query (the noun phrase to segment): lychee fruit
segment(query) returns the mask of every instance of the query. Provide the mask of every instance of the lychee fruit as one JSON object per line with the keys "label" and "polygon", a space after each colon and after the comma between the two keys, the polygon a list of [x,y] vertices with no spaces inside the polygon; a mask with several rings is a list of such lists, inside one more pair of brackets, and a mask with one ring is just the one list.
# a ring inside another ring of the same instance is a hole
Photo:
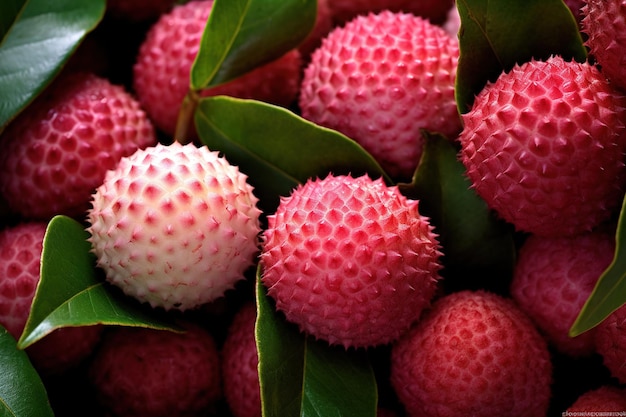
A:
{"label": "lychee fruit", "polygon": [[255,206],[258,200],[247,180],[247,176],[216,152],[193,144],[183,145],[175,141],[171,146],[161,144],[141,150],[121,160],[117,168],[108,172],[104,181],[94,194],[88,216],[90,241],[99,266],[105,271],[107,280],[122,289],[126,294],[154,307],[183,310],[193,309],[217,299],[244,277],[244,272],[252,265],[259,250],[260,210]]}
{"label": "lychee fruit", "polygon": [[0,191],[13,211],[24,218],[31,220],[46,220],[58,214],[81,218],[88,207],[90,196],[103,179],[106,171],[115,167],[121,157],[129,155],[136,150],[157,143],[153,126],[135,98],[121,86],[114,85],[107,80],[89,73],[72,72],[65,73],[15,119],[0,136],[0,144],[3,150],[0,156]]}
{"label": "lychee fruit", "polygon": [[304,72],[299,99],[299,105],[303,117],[317,124],[339,131],[357,142],[375,158],[393,178],[410,179],[418,164],[423,146],[422,129],[436,132],[455,137],[462,128],[454,96],[454,84],[459,53],[458,40],[450,36],[441,28],[422,18],[409,14],[385,12],[360,16],[330,32],[313,54]]}
{"label": "lychee fruit", "polygon": [[587,36],[585,44],[589,48],[589,52],[599,65],[602,73],[613,83],[621,89],[626,92],[626,0],[584,0],[582,10],[581,31]]}
{"label": "lychee fruit", "polygon": [[495,82],[487,84],[477,96],[471,110],[463,114],[464,128],[459,137],[462,147],[460,156],[475,190],[498,215],[521,231],[546,236],[572,235],[589,231],[611,216],[622,203],[626,170],[624,166],[626,97],[613,88],[594,65],[565,60],[559,56],[553,56],[544,61],[533,60],[513,67],[509,72],[502,73]]}
{"label": "lychee fruit", "polygon": [[610,385],[604,385],[588,391],[580,395],[576,400],[566,411],[571,414],[564,413],[564,415],[585,415],[573,413],[596,412],[624,412],[626,409],[626,393],[623,389]]}
{"label": "lychee fruit", "polygon": [[[162,15],[150,28],[141,44],[133,68],[133,85],[140,101],[157,127],[169,136],[174,134],[179,111],[184,98],[190,88],[190,71],[199,49],[202,35],[212,8],[213,0],[189,2],[175,5],[168,13]],[[240,98],[253,99],[285,106],[291,105],[296,99],[301,77],[302,58],[298,49],[294,48],[279,58],[225,84],[202,91],[202,96],[226,95]]]}
{"label": "lychee fruit", "polygon": [[618,380],[622,384],[626,383],[626,305],[623,305],[602,321],[595,329],[596,352],[602,357],[603,363],[612,376]]}
{"label": "lychee fruit", "polygon": [[[5,227],[0,232],[0,323],[16,340],[20,338],[30,314],[32,304],[40,278],[40,261],[47,224],[43,222],[25,222]],[[102,331],[101,326],[83,326],[58,328],[27,348],[26,352],[38,371],[46,375],[60,374],[77,366],[88,358],[99,341]]]}
{"label": "lychee fruit", "polygon": [[89,365],[88,372],[88,379],[93,388],[98,403],[103,409],[118,417],[142,416],[159,417],[169,417],[174,416],[189,417],[204,416],[213,411],[222,394],[219,355],[214,336],[204,328],[192,322],[182,322],[184,332],[177,332],[137,327],[121,327],[109,328]]}
{"label": "lychee fruit", "polygon": [[549,351],[546,342],[529,319],[510,299],[481,290],[475,291],[464,290],[446,295],[434,302],[432,307],[415,326],[393,345],[391,353],[391,383],[408,415],[418,417],[476,416],[487,417],[533,417],[546,415],[551,397],[552,365]]}
{"label": "lychee fruit", "polygon": [[261,257],[262,281],[279,310],[305,333],[333,344],[348,347],[366,347],[386,344],[396,339],[416,321],[433,296],[439,279],[440,259],[439,245],[428,219],[418,213],[418,201],[405,198],[395,186],[388,186],[380,179],[373,180],[367,175],[359,177],[329,175],[323,179],[311,179],[298,187],[287,197],[282,197],[275,214],[268,216],[268,228],[264,231]]}
{"label": "lychee fruit", "polygon": [[330,3],[331,9],[335,24],[340,25],[360,15],[366,15],[370,13],[376,13],[387,10],[394,12],[399,12],[410,13],[419,16],[428,20],[435,24],[440,24],[446,20],[446,15],[450,7],[454,4],[454,0],[332,0]]}
{"label": "lychee fruit", "polygon": [[573,338],[569,336],[568,332],[583,306],[593,290],[599,278],[612,261],[615,249],[614,235],[603,231],[595,231],[574,236],[562,237],[545,237],[533,235],[526,239],[520,249],[510,290],[511,295],[523,311],[531,317],[536,325],[559,352],[574,357],[589,356],[595,352],[593,330]]}
{"label": "lychee fruit", "polygon": [[260,386],[258,368],[258,358],[255,334],[256,306],[252,301],[241,306],[230,323],[221,353],[222,376],[224,396],[233,417],[261,417],[261,409]]}

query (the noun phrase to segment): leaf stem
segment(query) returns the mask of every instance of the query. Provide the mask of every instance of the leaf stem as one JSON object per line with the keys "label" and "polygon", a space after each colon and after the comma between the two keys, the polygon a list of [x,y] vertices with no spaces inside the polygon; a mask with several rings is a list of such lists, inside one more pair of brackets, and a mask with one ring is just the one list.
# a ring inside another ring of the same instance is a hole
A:
{"label": "leaf stem", "polygon": [[192,138],[190,137],[189,132],[194,114],[201,96],[197,90],[190,89],[183,100],[178,116],[174,137],[174,141],[184,144],[191,142]]}

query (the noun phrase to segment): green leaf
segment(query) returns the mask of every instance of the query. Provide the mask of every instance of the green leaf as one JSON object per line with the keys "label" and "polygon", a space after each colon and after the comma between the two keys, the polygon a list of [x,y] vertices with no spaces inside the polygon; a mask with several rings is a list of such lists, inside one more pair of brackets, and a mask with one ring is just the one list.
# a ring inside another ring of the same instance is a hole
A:
{"label": "green leaf", "polygon": [[262,416],[267,417],[337,417],[346,416],[375,417],[377,406],[377,388],[375,376],[365,351],[346,350],[342,347],[332,347],[321,341],[315,341],[306,337],[293,325],[285,321],[283,316],[277,313],[257,273],[257,316],[256,331],[262,404]]}
{"label": "green leaf", "polygon": [[[75,50],[87,32],[91,31],[101,21],[105,8],[105,0],[29,0],[24,3],[22,13],[9,12],[10,4],[17,6],[21,3],[15,0],[11,0],[0,8],[0,24],[5,25],[15,17],[0,46],[0,131],[42,91],[58,73],[64,64]],[[11,13],[4,16],[5,11]]]}
{"label": "green leaf", "polygon": [[18,17],[24,6],[27,0],[5,0],[2,2],[0,2],[0,44],[2,43],[1,40],[3,40],[10,29],[14,22]]}
{"label": "green leaf", "polygon": [[420,213],[429,217],[438,234],[443,253],[444,271],[446,275],[445,285],[453,283],[452,277],[463,279],[462,286],[484,286],[490,279],[489,285],[501,286],[503,291],[512,275],[515,262],[515,247],[512,228],[495,217],[486,204],[470,187],[471,183],[465,174],[465,168],[458,158],[458,149],[451,141],[440,135],[423,132],[425,139],[424,151],[412,184],[397,184],[401,191],[406,196],[420,201],[419,206]]}
{"label": "green leaf", "polygon": [[584,63],[587,55],[578,25],[570,10],[562,0],[457,0],[457,6],[461,21],[461,27],[459,32],[460,52],[456,82],[456,90],[457,104],[461,113],[468,111],[472,104],[474,97],[488,81],[494,81],[504,71],[509,71],[516,63],[521,64],[532,59],[545,59],[552,55],[560,55],[567,59],[574,59]]}
{"label": "green leaf", "polygon": [[41,266],[41,278],[35,294],[30,314],[23,333],[17,344],[22,350],[58,328],[69,326],[82,326],[99,324],[147,327],[159,329],[179,330],[179,327],[159,313],[122,294],[119,290],[104,282],[95,266],[95,257],[90,251],[91,247],[87,239],[89,235],[80,223],[68,217],[59,215],[54,217],[49,223],[44,237]]}
{"label": "green leaf", "polygon": [[16,342],[12,335],[0,326],[0,368],[3,372],[0,372],[0,417],[54,417],[45,387],[39,375],[32,365],[27,355],[24,351],[17,349]]}
{"label": "green leaf", "polygon": [[616,246],[614,258],[612,262],[599,278],[594,289],[583,306],[576,319],[570,329],[569,333],[572,338],[579,335],[595,327],[603,321],[616,310],[626,303],[626,195],[624,198],[616,232]]}
{"label": "green leaf", "polygon": [[301,43],[313,28],[317,14],[317,0],[216,0],[213,5],[191,73],[191,90],[198,90],[223,83],[233,79],[263,64],[278,58]]}
{"label": "green leaf", "polygon": [[247,174],[261,201],[260,206],[266,212],[271,212],[276,205],[281,195],[288,195],[297,185],[317,176],[322,177],[331,172],[337,175],[351,173],[354,177],[367,173],[374,177],[387,176],[370,154],[354,141],[336,131],[321,127],[306,120],[284,108],[253,100],[245,100],[222,96],[203,98],[196,111],[195,118],[196,127],[201,141],[210,149],[222,152],[231,164],[238,165],[242,171]]}

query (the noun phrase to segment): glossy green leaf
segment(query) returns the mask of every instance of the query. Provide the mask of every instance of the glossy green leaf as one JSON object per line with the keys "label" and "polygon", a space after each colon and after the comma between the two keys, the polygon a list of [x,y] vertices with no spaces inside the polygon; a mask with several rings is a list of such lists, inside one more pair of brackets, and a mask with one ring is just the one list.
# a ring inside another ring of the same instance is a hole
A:
{"label": "glossy green leaf", "polygon": [[424,132],[425,145],[418,169],[411,184],[398,184],[399,188],[406,196],[420,201],[419,206],[420,213],[429,217],[439,236],[439,240],[442,247],[446,278],[444,284],[451,284],[453,276],[462,279],[461,285],[469,286],[496,285],[507,286],[515,263],[515,246],[511,227],[497,219],[484,202],[470,187],[471,183],[465,175],[465,168],[458,158],[458,149],[451,141],[442,136]]}
{"label": "glossy green leaf", "polygon": [[263,417],[344,417],[348,416],[375,417],[377,406],[377,386],[374,374],[365,351],[347,350],[342,347],[332,347],[321,341],[316,341],[304,336],[295,326],[285,321],[284,316],[276,312],[273,302],[267,295],[259,277],[257,277],[257,314],[256,333],[259,362],[259,373],[263,413]]}
{"label": "glossy green leaf", "polygon": [[616,235],[616,248],[614,258],[612,262],[599,278],[593,290],[570,329],[569,334],[573,337],[581,334],[595,327],[603,321],[616,310],[626,303],[626,196],[625,196],[617,226]]}
{"label": "glossy green leaf", "polygon": [[509,71],[516,63],[521,64],[532,59],[545,59],[552,55],[560,55],[567,59],[575,59],[581,62],[585,61],[587,52],[583,44],[578,25],[570,10],[562,0],[458,0],[457,5],[461,21],[461,27],[459,32],[460,52],[456,83],[457,104],[461,113],[465,113],[471,107],[474,97],[488,81],[494,81],[504,71]]}
{"label": "glossy green leaf", "polygon": [[249,177],[249,181],[255,188],[257,194],[261,199],[261,208],[268,213],[275,207],[281,195],[287,195],[300,183],[304,183],[308,178],[326,176],[327,173],[361,175],[367,173],[374,177],[386,176],[376,161],[357,143],[338,132],[318,126],[284,108],[253,100],[245,100],[222,96],[202,99],[195,115],[195,121],[200,140],[211,149],[222,152],[231,163],[240,167]]}
{"label": "glossy green leaf", "polygon": [[23,11],[19,14],[0,46],[0,131],[42,91],[57,74],[88,32],[95,28],[102,18],[105,8],[105,0],[28,0],[24,5]]}
{"label": "glossy green leaf", "polygon": [[3,0],[0,4],[0,45],[1,45],[6,35],[21,12],[27,0]]}
{"label": "glossy green leaf", "polygon": [[18,346],[23,349],[50,333],[55,329],[68,326],[82,326],[100,324],[134,326],[178,330],[176,326],[162,314],[123,295],[119,290],[104,282],[95,265],[95,256],[90,252],[91,246],[87,240],[89,236],[80,223],[66,216],[56,216],[49,223],[44,237],[41,266],[41,277],[38,285],[25,329],[18,342]]}
{"label": "glossy green leaf", "polygon": [[5,329],[0,326],[0,417],[54,417],[45,387],[39,375],[32,365],[26,353],[18,349],[14,337]]}
{"label": "glossy green leaf", "polygon": [[224,83],[257,67],[278,58],[304,40],[314,26],[317,14],[317,0],[216,0],[212,8],[191,73],[191,90],[198,90]]}

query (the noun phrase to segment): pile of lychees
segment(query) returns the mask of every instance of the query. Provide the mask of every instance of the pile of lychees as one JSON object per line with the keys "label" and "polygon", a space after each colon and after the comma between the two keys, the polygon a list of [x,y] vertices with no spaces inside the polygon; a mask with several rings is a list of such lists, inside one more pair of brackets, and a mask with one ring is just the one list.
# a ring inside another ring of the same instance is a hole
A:
{"label": "pile of lychees", "polygon": [[567,1],[589,49],[588,62],[577,62],[555,55],[518,64],[483,87],[467,113],[460,114],[454,96],[459,53],[459,16],[453,0],[319,0],[316,25],[305,41],[279,58],[225,84],[202,91],[203,96],[223,95],[258,100],[288,109],[314,124],[341,132],[368,152],[395,183],[410,182],[423,154],[426,131],[443,134],[456,148],[471,188],[497,217],[516,231],[515,269],[505,292],[488,288],[445,291],[446,253],[436,225],[422,213],[420,203],[380,177],[332,173],[307,180],[282,197],[275,211],[263,213],[249,175],[228,161],[228,156],[202,145],[193,126],[185,138],[174,138],[189,78],[214,1],[108,1],[106,16],[51,85],[0,134],[0,193],[7,215],[0,232],[0,324],[18,339],[24,328],[39,279],[42,244],[48,220],[62,214],[83,224],[102,279],[145,306],[169,314],[185,331],[179,332],[120,326],[89,326],[58,329],[26,350],[35,367],[44,376],[59,416],[77,411],[61,405],[68,395],[51,386],[73,378],[89,404],[75,403],[82,413],[126,417],[231,415],[235,417],[261,416],[254,296],[249,283],[257,272],[278,313],[312,339],[350,350],[374,350],[386,359],[378,365],[379,416],[424,416],[537,417],[566,412],[626,412],[626,310],[620,309],[593,330],[571,338],[567,332],[615,254],[616,221],[626,187],[626,0]]}

